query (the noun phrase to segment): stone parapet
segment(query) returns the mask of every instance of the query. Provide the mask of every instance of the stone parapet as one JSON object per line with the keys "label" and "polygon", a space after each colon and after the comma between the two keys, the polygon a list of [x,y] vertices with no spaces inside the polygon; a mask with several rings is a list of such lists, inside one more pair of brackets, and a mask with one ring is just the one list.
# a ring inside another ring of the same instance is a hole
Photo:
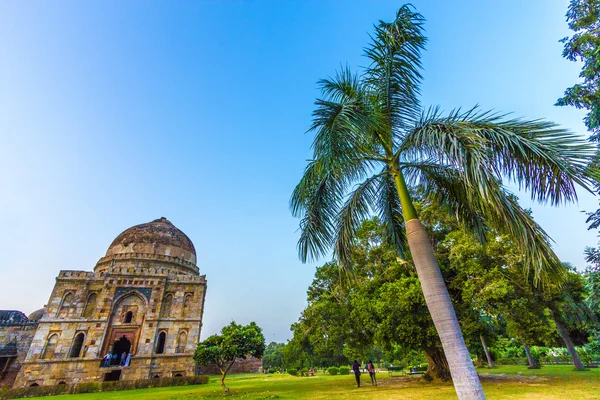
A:
{"label": "stone parapet", "polygon": [[[191,272],[199,275],[199,269],[195,264],[180,257],[176,257],[158,254],[144,253],[123,253],[121,254],[114,254],[103,257],[98,261],[94,270],[97,273],[107,272],[112,267],[120,268],[115,266],[116,263],[123,260],[149,260],[158,261],[164,264],[178,268],[179,267],[183,267],[182,272]],[[166,270],[170,268],[162,268]]]}

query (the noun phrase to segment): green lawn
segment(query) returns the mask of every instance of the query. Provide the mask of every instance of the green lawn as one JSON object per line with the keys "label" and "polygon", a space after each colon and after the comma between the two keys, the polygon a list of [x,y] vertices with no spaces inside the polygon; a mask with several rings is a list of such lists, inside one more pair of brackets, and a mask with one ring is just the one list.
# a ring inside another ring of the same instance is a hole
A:
{"label": "green lawn", "polygon": [[[373,387],[368,382],[368,374],[362,376],[363,387],[356,388],[353,375],[341,376],[330,376],[326,374],[319,374],[315,377],[298,378],[285,375],[270,375],[250,374],[229,376],[226,381],[232,392],[233,398],[252,399],[278,398],[283,399],[372,399],[376,400],[397,399],[456,399],[453,388],[450,384],[428,383],[417,377],[397,377],[389,378],[387,373],[378,373],[379,386]],[[572,366],[545,366],[539,370],[531,370],[518,366],[508,366],[490,370],[480,369],[484,389],[488,399],[600,399],[600,369],[596,368],[587,371],[575,372]],[[219,385],[217,376],[211,376],[210,382],[206,385],[162,388],[74,395],[54,396],[52,400],[177,400],[208,398],[225,398]]]}

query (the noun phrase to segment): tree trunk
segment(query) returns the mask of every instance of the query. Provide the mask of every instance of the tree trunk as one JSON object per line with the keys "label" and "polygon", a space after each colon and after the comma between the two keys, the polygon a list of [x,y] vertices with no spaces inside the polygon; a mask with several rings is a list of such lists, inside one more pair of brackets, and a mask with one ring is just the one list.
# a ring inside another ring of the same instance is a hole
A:
{"label": "tree trunk", "polygon": [[227,388],[224,382],[225,380],[225,378],[229,370],[232,366],[234,364],[235,360],[229,364],[226,369],[224,369],[220,366],[222,365],[217,364],[222,375],[220,382],[221,385],[225,393],[225,394],[229,395],[230,393],[229,388]]}
{"label": "tree trunk", "polygon": [[451,376],[450,371],[447,360],[442,350],[438,348],[434,348],[432,349],[425,349],[425,355],[428,363],[428,367],[427,371],[432,377],[440,380],[445,381],[451,380]]}
{"label": "tree trunk", "polygon": [[555,313],[551,310],[550,312],[553,319],[557,328],[558,332],[566,346],[573,360],[574,365],[577,370],[581,370],[586,369],[582,362],[577,352],[568,332],[565,326],[556,318]]}
{"label": "tree trunk", "polygon": [[524,344],[524,349],[528,359],[529,364],[529,368],[535,369],[539,369],[540,367],[540,365],[536,362],[532,356],[528,345],[526,344]]}
{"label": "tree trunk", "polygon": [[484,337],[483,334],[480,334],[480,338],[482,346],[486,356],[489,368],[493,368],[494,366],[492,359],[490,354]]}
{"label": "tree trunk", "polygon": [[455,389],[459,400],[483,400],[485,396],[481,384],[465,342],[448,292],[433,250],[433,246],[418,216],[412,201],[404,179],[396,160],[390,167],[401,204],[405,223],[407,240],[427,306],[441,341],[444,352],[448,363]]}
{"label": "tree trunk", "polygon": [[468,350],[465,344],[459,324],[448,292],[436,259],[434,255],[433,248],[424,228],[419,219],[406,220],[407,239],[426,302],[443,347],[457,395],[460,400],[475,400],[486,399],[482,387]]}

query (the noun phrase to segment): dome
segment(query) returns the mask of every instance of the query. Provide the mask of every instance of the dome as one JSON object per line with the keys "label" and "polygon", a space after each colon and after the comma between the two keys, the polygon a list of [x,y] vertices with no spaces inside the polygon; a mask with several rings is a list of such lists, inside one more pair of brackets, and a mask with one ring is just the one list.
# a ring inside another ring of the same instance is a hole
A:
{"label": "dome", "polygon": [[45,308],[41,308],[31,313],[28,317],[29,320],[32,321],[36,321],[40,320],[43,316],[45,311]]}
{"label": "dome", "polygon": [[116,237],[107,250],[105,258],[115,256],[131,254],[140,254],[162,256],[167,256],[182,259],[189,263],[196,264],[196,254],[194,246],[191,240],[180,230],[164,217],[150,222],[134,226],[126,230]]}

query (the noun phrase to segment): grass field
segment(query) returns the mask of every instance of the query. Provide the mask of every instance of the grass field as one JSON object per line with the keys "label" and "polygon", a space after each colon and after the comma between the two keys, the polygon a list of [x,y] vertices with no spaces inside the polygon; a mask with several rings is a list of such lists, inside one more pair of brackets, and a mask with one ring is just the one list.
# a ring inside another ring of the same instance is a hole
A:
{"label": "grass field", "polygon": [[[356,400],[367,399],[379,400],[396,399],[456,399],[452,384],[427,383],[417,377],[389,377],[385,371],[377,375],[379,386],[370,386],[368,374],[362,376],[363,387],[356,387],[353,375],[339,376],[330,376],[326,374],[318,374],[314,377],[299,378],[286,375],[263,375],[257,374],[231,375],[225,380],[233,395],[228,398],[251,399],[266,399],[270,398],[291,399],[350,399]],[[518,366],[509,366],[492,369],[479,369],[487,399],[600,399],[600,368],[579,372],[573,371],[573,366],[545,366],[539,370],[531,370]],[[74,395],[51,396],[52,400],[171,400],[226,398],[218,382],[218,376],[211,376],[210,382],[206,385],[162,388]]]}

